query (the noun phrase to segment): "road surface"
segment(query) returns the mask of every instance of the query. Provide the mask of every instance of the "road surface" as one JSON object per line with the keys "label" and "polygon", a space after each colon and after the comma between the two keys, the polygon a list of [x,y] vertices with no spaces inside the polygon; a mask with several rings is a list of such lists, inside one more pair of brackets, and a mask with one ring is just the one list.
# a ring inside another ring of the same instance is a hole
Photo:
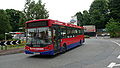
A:
{"label": "road surface", "polygon": [[45,56],[31,55],[27,55],[23,53],[18,54],[14,54],[10,55],[0,56],[0,68],[113,68],[114,66],[117,68],[120,68],[120,66],[115,66],[117,64],[120,64],[120,57],[119,59],[120,52],[120,48],[119,43],[120,45],[120,40],[118,39],[114,40],[116,39],[105,39],[99,38],[101,39],[90,38],[92,39],[86,39],[86,41],[84,45],[77,47],[63,54],[57,55],[59,56],[51,57]]}

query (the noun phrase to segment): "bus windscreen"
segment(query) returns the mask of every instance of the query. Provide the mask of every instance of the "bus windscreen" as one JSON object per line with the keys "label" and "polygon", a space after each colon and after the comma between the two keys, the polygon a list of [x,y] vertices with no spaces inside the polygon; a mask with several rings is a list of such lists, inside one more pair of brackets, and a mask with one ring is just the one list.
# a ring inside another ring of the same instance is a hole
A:
{"label": "bus windscreen", "polygon": [[48,21],[37,21],[33,22],[27,23],[27,28],[37,27],[41,27],[48,26]]}

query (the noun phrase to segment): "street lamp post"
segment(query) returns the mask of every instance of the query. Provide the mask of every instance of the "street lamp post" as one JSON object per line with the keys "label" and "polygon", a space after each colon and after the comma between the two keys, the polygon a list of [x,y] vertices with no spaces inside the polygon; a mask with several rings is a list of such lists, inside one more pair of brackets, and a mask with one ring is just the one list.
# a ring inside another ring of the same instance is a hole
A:
{"label": "street lamp post", "polygon": [[9,33],[5,33],[5,42],[6,40],[6,35]]}
{"label": "street lamp post", "polygon": [[[7,34],[10,34],[8,33],[5,33],[5,42],[7,40],[6,37]],[[5,50],[7,50],[7,46],[5,46]]]}

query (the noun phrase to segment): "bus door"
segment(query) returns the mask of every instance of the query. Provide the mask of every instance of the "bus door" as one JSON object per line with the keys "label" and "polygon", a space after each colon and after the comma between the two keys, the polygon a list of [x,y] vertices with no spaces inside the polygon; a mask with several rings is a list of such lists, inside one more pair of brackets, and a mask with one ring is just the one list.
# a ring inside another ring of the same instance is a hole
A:
{"label": "bus door", "polygon": [[55,39],[53,39],[54,47],[55,52],[59,52],[60,50],[60,45],[61,39],[60,41],[61,32],[59,26],[54,25],[52,29],[53,38]]}

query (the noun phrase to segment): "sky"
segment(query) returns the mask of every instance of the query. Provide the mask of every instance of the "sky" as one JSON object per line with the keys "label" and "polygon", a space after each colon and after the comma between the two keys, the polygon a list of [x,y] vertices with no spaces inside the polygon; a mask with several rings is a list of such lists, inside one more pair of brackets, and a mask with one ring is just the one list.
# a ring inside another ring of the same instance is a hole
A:
{"label": "sky", "polygon": [[[46,4],[45,8],[49,11],[49,19],[58,20],[64,22],[69,22],[71,20],[71,16],[74,16],[77,12],[81,11],[81,12],[85,10],[89,10],[91,3],[95,0],[42,0],[43,3],[47,3]],[[14,9],[22,11],[24,9],[25,1],[26,0],[0,0],[0,9]],[[34,0],[37,1],[39,0]]]}

